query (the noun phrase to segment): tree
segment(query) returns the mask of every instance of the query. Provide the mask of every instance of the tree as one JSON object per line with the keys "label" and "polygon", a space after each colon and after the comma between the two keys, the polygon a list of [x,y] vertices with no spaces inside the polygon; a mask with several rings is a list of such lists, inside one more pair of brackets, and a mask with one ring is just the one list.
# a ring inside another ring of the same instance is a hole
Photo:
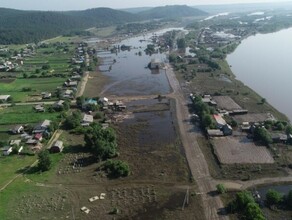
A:
{"label": "tree", "polygon": [[243,192],[240,192],[236,194],[235,205],[236,210],[245,210],[248,204],[251,203],[255,203],[255,201],[253,197],[250,192],[246,191],[241,191]]}
{"label": "tree", "polygon": [[207,128],[211,126],[213,121],[212,120],[211,116],[208,114],[203,114],[202,120],[202,124],[204,128]]}
{"label": "tree", "polygon": [[289,134],[287,135],[292,134],[292,126],[290,125],[289,124],[286,128],[286,134]]}
{"label": "tree", "polygon": [[257,203],[253,202],[252,203],[248,203],[245,211],[245,216],[247,220],[264,220],[266,219],[263,215],[262,211]]}
{"label": "tree", "polygon": [[256,127],[255,131],[254,132],[254,139],[260,141],[261,141],[266,145],[268,145],[272,143],[272,138],[269,132],[264,128],[260,127]]}
{"label": "tree", "polygon": [[82,108],[83,103],[84,105],[85,100],[84,96],[79,96],[81,97],[77,97],[76,100],[76,105],[80,108]]}
{"label": "tree", "polygon": [[186,48],[186,43],[184,38],[179,39],[177,41],[177,45],[179,49],[182,49]]}
{"label": "tree", "polygon": [[43,171],[48,171],[51,167],[52,162],[51,161],[49,154],[50,153],[46,150],[44,150],[40,152],[38,156],[38,167],[40,171],[45,172]]}
{"label": "tree", "polygon": [[108,174],[113,177],[125,177],[129,175],[130,171],[129,165],[126,162],[118,160],[108,160],[104,165],[104,169],[107,170]]}
{"label": "tree", "polygon": [[99,124],[94,124],[91,126],[92,130],[86,133],[84,137],[85,143],[86,141],[86,146],[92,150],[96,156],[97,157],[103,159],[107,159],[116,156],[117,152],[117,146],[116,135],[113,129],[112,128],[102,129],[101,125]]}
{"label": "tree", "polygon": [[218,193],[223,194],[227,192],[227,191],[224,185],[222,184],[217,184],[216,186]]}
{"label": "tree", "polygon": [[275,190],[271,189],[269,189],[266,195],[266,201],[269,206],[274,205],[276,205],[280,203],[283,199],[283,197],[280,193]]}

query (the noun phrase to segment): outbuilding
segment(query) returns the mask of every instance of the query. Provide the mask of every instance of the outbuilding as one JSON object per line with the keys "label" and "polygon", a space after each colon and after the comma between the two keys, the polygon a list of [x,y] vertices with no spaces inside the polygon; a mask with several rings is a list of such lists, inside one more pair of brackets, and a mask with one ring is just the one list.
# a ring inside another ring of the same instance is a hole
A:
{"label": "outbuilding", "polygon": [[63,142],[59,140],[57,140],[52,146],[50,149],[50,152],[53,153],[59,153],[63,151],[64,145],[63,147]]}

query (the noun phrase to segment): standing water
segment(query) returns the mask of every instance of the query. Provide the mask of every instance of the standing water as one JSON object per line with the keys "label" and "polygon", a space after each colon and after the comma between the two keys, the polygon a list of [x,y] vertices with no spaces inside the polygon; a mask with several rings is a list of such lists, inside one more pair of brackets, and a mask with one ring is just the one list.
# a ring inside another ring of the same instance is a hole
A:
{"label": "standing water", "polygon": [[115,44],[113,46],[121,46],[123,45],[130,46],[130,50],[117,50],[116,54],[109,51],[98,53],[98,56],[103,59],[103,63],[100,68],[104,75],[109,76],[111,80],[110,84],[106,86],[103,92],[108,95],[116,95],[120,96],[131,95],[141,95],[164,94],[168,94],[171,90],[164,69],[152,71],[146,66],[150,63],[151,59],[158,59],[162,62],[166,62],[167,58],[165,53],[160,53],[149,55],[146,54],[145,50],[148,44],[152,44],[152,37],[161,35],[172,30],[183,30],[181,29],[176,29],[172,28],[170,29],[166,29],[149,34],[142,35],[137,37],[132,37]]}

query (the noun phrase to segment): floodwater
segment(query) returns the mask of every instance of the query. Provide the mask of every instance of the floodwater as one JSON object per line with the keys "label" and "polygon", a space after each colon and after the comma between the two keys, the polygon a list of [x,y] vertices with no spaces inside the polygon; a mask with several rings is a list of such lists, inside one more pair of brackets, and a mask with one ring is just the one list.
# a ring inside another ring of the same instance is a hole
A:
{"label": "floodwater", "polygon": [[151,111],[151,106],[155,105],[164,104],[169,104],[170,106],[170,101],[166,99],[167,100],[160,101],[157,99],[151,99],[153,100],[147,99],[149,100],[140,100],[134,101],[127,103],[128,109],[130,110],[134,110],[138,108],[138,106],[145,106],[150,109],[143,112],[133,113],[134,117],[130,119],[125,120],[122,124],[126,127],[130,127],[134,125],[140,125],[140,129],[137,129],[138,133],[138,145],[149,149],[156,150],[167,145],[171,145],[171,144],[175,143],[177,136],[174,125],[172,113],[170,109],[166,110],[158,111]]}
{"label": "floodwater", "polygon": [[291,184],[287,184],[285,185],[281,185],[267,186],[261,187],[256,190],[259,192],[259,193],[262,199],[265,199],[266,198],[266,194],[270,188],[271,189],[272,189],[277,191],[284,195],[287,195],[288,194],[291,189],[292,191],[292,186]]}
{"label": "floodwater", "polygon": [[259,34],[250,37],[244,40],[233,53],[227,56],[227,60],[234,74],[236,75],[237,79],[241,81],[254,90],[267,100],[271,104],[281,112],[287,115],[291,122],[292,120],[292,106],[290,100],[290,96],[292,93],[292,88],[291,84],[292,80],[292,64],[291,60],[292,54],[292,28],[284,30],[275,33],[265,34]]}
{"label": "floodwater", "polygon": [[111,81],[104,89],[103,93],[107,95],[116,95],[120,96],[133,95],[141,95],[164,94],[169,93],[171,89],[164,70],[159,70],[151,71],[147,66],[152,59],[156,58],[163,62],[167,62],[166,55],[165,53],[160,53],[151,55],[147,55],[144,50],[146,49],[148,44],[152,44],[151,38],[155,35],[159,36],[168,31],[175,30],[183,30],[180,28],[171,28],[162,30],[154,33],[147,34],[136,37],[131,37],[113,45],[118,46],[124,45],[131,46],[131,50],[120,50],[116,53],[111,53],[110,51],[106,51],[98,53],[97,56],[102,58],[103,62],[100,68],[104,75],[108,76]]}

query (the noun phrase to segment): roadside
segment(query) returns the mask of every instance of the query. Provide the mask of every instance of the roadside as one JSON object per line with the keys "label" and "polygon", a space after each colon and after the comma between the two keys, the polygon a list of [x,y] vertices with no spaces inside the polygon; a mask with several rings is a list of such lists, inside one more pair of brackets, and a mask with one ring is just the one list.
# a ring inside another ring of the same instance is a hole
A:
{"label": "roadside", "polygon": [[198,136],[202,136],[200,132],[193,132],[193,125],[190,121],[186,98],[183,95],[182,90],[176,77],[170,65],[168,64],[166,74],[170,84],[173,90],[173,94],[171,95],[176,101],[176,106],[177,116],[181,138],[184,147],[187,160],[192,174],[194,178],[198,185],[201,195],[206,219],[229,219],[229,216],[219,216],[217,211],[224,209],[224,206],[219,196],[213,197],[207,194],[217,189],[216,188],[216,183],[209,173],[208,165],[202,152],[196,139]]}

